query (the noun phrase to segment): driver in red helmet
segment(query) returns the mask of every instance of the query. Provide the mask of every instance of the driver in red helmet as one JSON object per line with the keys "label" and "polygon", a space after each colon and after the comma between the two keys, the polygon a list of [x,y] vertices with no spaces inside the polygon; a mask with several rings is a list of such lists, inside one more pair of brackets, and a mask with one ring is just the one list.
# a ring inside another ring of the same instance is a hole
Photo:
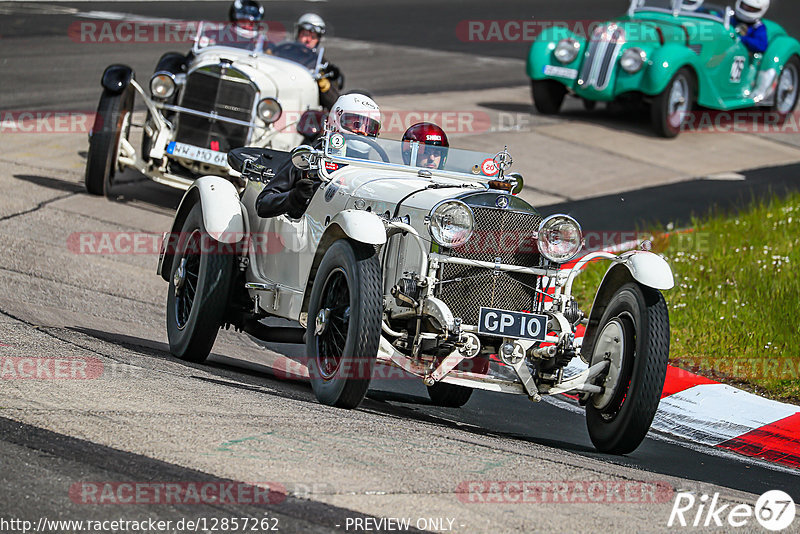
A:
{"label": "driver in red helmet", "polygon": [[[402,138],[402,155],[406,164],[424,168],[437,169],[443,169],[447,158],[449,143],[446,135],[443,129],[435,124],[427,122],[421,122],[413,125],[407,129]],[[416,151],[416,158],[412,164],[412,158]]]}

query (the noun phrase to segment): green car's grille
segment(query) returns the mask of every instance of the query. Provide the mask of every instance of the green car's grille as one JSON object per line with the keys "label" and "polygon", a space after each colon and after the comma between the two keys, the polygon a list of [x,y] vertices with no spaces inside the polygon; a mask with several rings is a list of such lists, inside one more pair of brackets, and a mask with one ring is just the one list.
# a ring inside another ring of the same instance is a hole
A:
{"label": "green car's grille", "polygon": [[624,42],[624,33],[622,29],[614,25],[598,28],[592,36],[580,76],[586,86],[591,86],[601,91],[607,88],[611,79],[615,63]]}

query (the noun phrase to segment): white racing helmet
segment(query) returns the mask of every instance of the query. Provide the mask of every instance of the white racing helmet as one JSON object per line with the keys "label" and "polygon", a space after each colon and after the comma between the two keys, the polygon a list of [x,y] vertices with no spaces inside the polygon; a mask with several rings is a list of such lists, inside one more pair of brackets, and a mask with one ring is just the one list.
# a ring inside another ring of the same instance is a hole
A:
{"label": "white racing helmet", "polygon": [[322,18],[322,17],[314,13],[306,13],[299,18],[295,26],[295,35],[297,35],[301,29],[304,29],[318,34],[320,38],[326,34],[326,24]]}
{"label": "white racing helmet", "polygon": [[682,10],[687,11],[697,11],[703,4],[705,0],[683,0],[681,6]]}
{"label": "white racing helmet", "polygon": [[[349,93],[339,97],[332,107],[327,120],[326,126],[329,131],[375,137],[379,136],[381,125],[381,114],[378,105],[368,96],[358,93]],[[352,149],[357,157],[366,158],[370,148],[368,143],[352,140],[348,141],[348,155]]]}
{"label": "white racing helmet", "polygon": [[737,19],[742,22],[749,23],[753,23],[762,18],[766,13],[770,6],[770,0],[737,0],[735,8],[735,14]]}

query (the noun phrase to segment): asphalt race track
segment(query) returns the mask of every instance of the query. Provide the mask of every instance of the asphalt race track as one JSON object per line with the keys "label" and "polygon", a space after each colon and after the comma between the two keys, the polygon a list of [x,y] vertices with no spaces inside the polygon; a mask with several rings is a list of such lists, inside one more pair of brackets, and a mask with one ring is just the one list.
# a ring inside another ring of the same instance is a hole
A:
{"label": "asphalt race track", "polygon": [[[169,354],[164,323],[167,285],[155,273],[157,253],[108,255],[76,254],[69,237],[76,232],[164,232],[182,194],[126,171],[112,201],[87,195],[82,183],[87,145],[85,132],[5,133],[0,134],[0,273],[0,357],[9,358],[47,357],[85,361],[97,376],[86,380],[2,380],[0,390],[0,532],[17,532],[2,519],[163,520],[234,517],[273,518],[281,532],[390,531],[389,524],[369,530],[381,518],[408,518],[419,530],[471,532],[666,531],[674,498],[654,502],[533,504],[506,502],[469,503],[456,493],[461,484],[476,480],[622,483],[664,486],[698,496],[719,494],[720,503],[754,503],[763,492],[778,488],[800,501],[800,479],[795,471],[652,433],[636,452],[621,458],[597,453],[589,440],[584,418],[566,398],[534,404],[524,398],[477,391],[462,410],[431,407],[422,383],[393,375],[376,379],[363,405],[352,413],[318,405],[307,382],[283,377],[281,365],[302,352],[296,347],[260,344],[242,334],[222,331],[207,365],[180,362]],[[456,132],[450,144],[489,152],[508,146],[526,180],[525,196],[547,213],[568,212],[594,230],[626,230],[647,225],[683,225],[710,209],[737,209],[757,197],[799,189],[800,132],[716,135],[689,132],[672,142],[654,138],[643,117],[623,116],[613,110],[584,111],[579,102],[568,102],[562,117],[533,116],[524,64],[529,42],[467,42],[455,32],[461,21],[536,18],[544,20],[596,20],[622,13],[624,1],[383,1],[339,0],[327,2],[264,2],[268,18],[289,27],[300,13],[317,10],[332,26],[327,53],[346,73],[348,87],[370,90],[384,110],[479,111],[490,118],[491,128]],[[99,79],[106,64],[128,62],[145,81],[163,51],[186,48],[186,43],[86,43],[69,37],[68,28],[77,21],[146,17],[192,20],[223,20],[228,2],[0,2],[0,112],[30,110],[94,112],[100,92]],[[79,497],[84,484],[244,483],[271,487],[280,495],[268,504],[87,503]],[[800,36],[800,11],[790,0],[774,0],[771,16]]]}

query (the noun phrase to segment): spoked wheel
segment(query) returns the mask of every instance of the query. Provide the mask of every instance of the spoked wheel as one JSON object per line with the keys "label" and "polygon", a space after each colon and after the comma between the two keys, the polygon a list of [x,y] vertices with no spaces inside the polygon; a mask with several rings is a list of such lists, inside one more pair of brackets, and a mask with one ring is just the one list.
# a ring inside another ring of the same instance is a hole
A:
{"label": "spoked wheel", "polygon": [[634,283],[628,283],[619,289],[609,303],[599,325],[592,355],[592,366],[606,359],[610,365],[597,384],[604,388],[604,392],[591,395],[587,405],[587,427],[593,444],[602,452],[614,454],[625,454],[633,451],[640,445],[650,427],[658,406],[666,374],[669,350],[669,319],[666,304],[660,292]]}
{"label": "spoked wheel", "polygon": [[793,56],[784,66],[780,75],[777,86],[774,106],[771,108],[771,112],[778,114],[780,123],[785,122],[788,117],[796,107],[800,90],[800,60],[797,56]]}
{"label": "spoked wheel", "polygon": [[531,84],[533,101],[535,107],[538,112],[544,115],[554,115],[559,113],[567,92],[566,87],[562,84],[553,80],[532,80]]}
{"label": "spoked wheel", "polygon": [[203,222],[201,205],[197,203],[190,211],[183,226],[172,263],[167,306],[167,329],[170,352],[179,358],[195,362],[202,362],[208,357],[225,315],[234,267],[233,256],[214,250],[212,238],[207,234]]}
{"label": "spoked wheel", "polygon": [[109,196],[114,176],[117,170],[122,138],[127,138],[129,134],[134,102],[134,88],[129,86],[118,94],[104,90],[99,103],[90,139],[85,176],[85,183],[87,191],[91,194]]}
{"label": "spoked wheel", "polygon": [[696,91],[694,79],[690,71],[683,67],[675,75],[662,93],[655,97],[651,105],[651,119],[654,130],[659,135],[666,138],[675,138],[680,132],[682,126],[692,109]]}
{"label": "spoked wheel", "polygon": [[309,374],[315,395],[320,403],[345,408],[355,408],[361,403],[368,389],[379,348],[382,312],[381,273],[380,264],[373,248],[343,240],[333,244],[325,254],[315,277],[309,304],[308,317],[307,350]]}

